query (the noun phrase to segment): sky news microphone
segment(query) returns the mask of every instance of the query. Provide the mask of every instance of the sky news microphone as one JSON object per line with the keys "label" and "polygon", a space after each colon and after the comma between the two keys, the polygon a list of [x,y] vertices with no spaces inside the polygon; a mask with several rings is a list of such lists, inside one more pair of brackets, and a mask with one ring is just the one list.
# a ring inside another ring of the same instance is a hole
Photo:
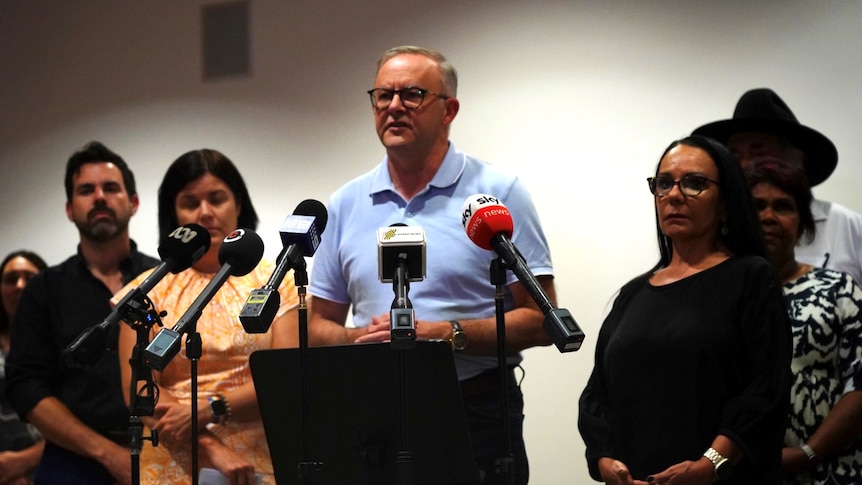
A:
{"label": "sky news microphone", "polygon": [[264,250],[264,243],[252,229],[240,229],[235,230],[225,238],[219,250],[218,256],[221,267],[210,282],[177,322],[172,329],[162,329],[144,350],[143,359],[145,364],[153,369],[162,371],[179,351],[182,334],[186,333],[188,325],[194,327],[204,308],[225,282],[229,276],[243,276],[251,272],[261,260]]}
{"label": "sky news microphone", "polygon": [[317,200],[308,199],[301,202],[291,215],[287,216],[280,229],[281,238],[284,246],[277,259],[277,264],[272,275],[264,287],[252,291],[240,313],[239,318],[245,331],[249,333],[266,333],[271,326],[280,305],[280,295],[277,290],[286,274],[291,268],[304,267],[304,256],[313,256],[320,243],[320,237],[326,227],[328,215],[325,205]]}
{"label": "sky news microphone", "polygon": [[506,267],[513,272],[539,307],[545,317],[543,324],[545,331],[552,339],[560,352],[576,351],[580,348],[584,338],[584,334],[568,310],[555,308],[541,285],[526,264],[520,253],[511,241],[513,230],[513,221],[509,211],[498,198],[487,194],[476,194],[467,198],[462,209],[462,223],[469,239],[482,248],[495,251]]}
{"label": "sky news microphone", "polygon": [[65,363],[71,367],[84,367],[93,365],[100,358],[107,346],[107,337],[114,326],[121,320],[128,320],[132,317],[141,318],[147,313],[142,298],[160,281],[169,273],[177,274],[189,268],[205,254],[210,246],[210,235],[206,229],[196,224],[188,224],[175,228],[160,244],[157,251],[163,262],[135,288],[129,291],[114,307],[104,321],[83,331],[63,352]]}

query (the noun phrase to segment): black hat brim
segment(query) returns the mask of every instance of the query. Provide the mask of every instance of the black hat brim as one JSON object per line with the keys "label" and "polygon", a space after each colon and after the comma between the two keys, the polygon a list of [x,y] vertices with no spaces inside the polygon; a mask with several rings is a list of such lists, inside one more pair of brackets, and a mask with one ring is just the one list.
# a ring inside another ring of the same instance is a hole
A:
{"label": "black hat brim", "polygon": [[786,139],[805,154],[805,172],[811,186],[819,185],[830,176],[837,166],[838,154],[835,145],[826,137],[817,131],[800,124],[782,120],[760,119],[743,119],[730,119],[713,122],[702,126],[694,130],[692,134],[709,137],[725,144],[731,135],[744,132],[764,132],[778,135]]}

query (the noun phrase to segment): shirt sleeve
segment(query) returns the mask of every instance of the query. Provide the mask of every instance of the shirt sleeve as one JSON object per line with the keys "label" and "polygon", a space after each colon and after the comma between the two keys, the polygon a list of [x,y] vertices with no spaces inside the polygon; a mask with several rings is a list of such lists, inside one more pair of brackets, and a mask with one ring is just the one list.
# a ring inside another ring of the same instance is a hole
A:
{"label": "shirt sleeve", "polygon": [[604,351],[620,320],[632,296],[636,293],[636,288],[646,279],[639,277],[623,287],[615,300],[611,310],[602,325],[597,338],[594,366],[587,384],[579,400],[578,429],[586,445],[586,458],[590,475],[594,480],[601,481],[601,476],[598,467],[598,460],[603,457],[616,457],[615,448],[612,437],[612,428],[610,406],[604,380]]}
{"label": "shirt sleeve", "polygon": [[13,323],[11,335],[12,344],[6,360],[6,388],[8,400],[22,420],[42,399],[55,395],[50,381],[55,376],[61,349],[55,348],[54,340],[51,334],[46,275],[43,273],[31,280],[23,292]]}
{"label": "shirt sleeve", "polygon": [[789,405],[791,345],[789,317],[781,288],[768,263],[761,258],[756,258],[756,263],[746,265],[744,274],[740,275],[740,284],[744,286],[742,294],[747,295],[746,304],[740,306],[739,317],[736,322],[741,346],[737,356],[724,364],[738,375],[743,376],[747,385],[729,398],[721,412],[718,433],[727,436],[743,448],[746,457],[755,466],[772,458],[770,454],[782,441]]}

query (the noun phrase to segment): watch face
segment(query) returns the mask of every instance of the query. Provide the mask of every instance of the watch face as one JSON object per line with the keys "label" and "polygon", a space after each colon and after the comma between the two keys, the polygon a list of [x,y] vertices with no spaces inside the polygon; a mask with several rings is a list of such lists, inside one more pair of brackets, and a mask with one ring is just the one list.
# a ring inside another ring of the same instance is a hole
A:
{"label": "watch face", "polygon": [[720,481],[727,480],[732,475],[734,466],[730,461],[725,461],[719,465],[716,469],[716,475]]}
{"label": "watch face", "polygon": [[452,340],[453,348],[456,350],[463,350],[467,345],[467,335],[463,332],[454,332]]}
{"label": "watch face", "polygon": [[215,400],[211,401],[210,405],[212,412],[215,416],[220,417],[226,414],[226,407],[224,401],[220,399]]}

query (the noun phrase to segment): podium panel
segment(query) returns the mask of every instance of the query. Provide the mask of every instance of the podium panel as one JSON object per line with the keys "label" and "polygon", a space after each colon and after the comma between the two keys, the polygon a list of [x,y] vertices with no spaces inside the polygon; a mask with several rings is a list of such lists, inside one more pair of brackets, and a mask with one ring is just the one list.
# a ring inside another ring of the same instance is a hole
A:
{"label": "podium panel", "polygon": [[[278,349],[258,351],[251,354],[250,363],[261,413],[277,481],[280,485],[303,484],[352,485],[399,485],[399,453],[402,449],[402,436],[406,432],[412,483],[418,485],[465,485],[478,483],[478,471],[473,454],[450,344],[445,341],[417,341],[413,349],[397,351],[387,343],[374,343],[308,348],[308,442],[306,446],[308,461],[322,463],[322,467],[303,482],[299,477],[299,466],[303,461],[300,358],[300,349]],[[406,423],[402,423],[401,398],[406,396]],[[402,377],[406,384],[403,395],[401,387]]]}

